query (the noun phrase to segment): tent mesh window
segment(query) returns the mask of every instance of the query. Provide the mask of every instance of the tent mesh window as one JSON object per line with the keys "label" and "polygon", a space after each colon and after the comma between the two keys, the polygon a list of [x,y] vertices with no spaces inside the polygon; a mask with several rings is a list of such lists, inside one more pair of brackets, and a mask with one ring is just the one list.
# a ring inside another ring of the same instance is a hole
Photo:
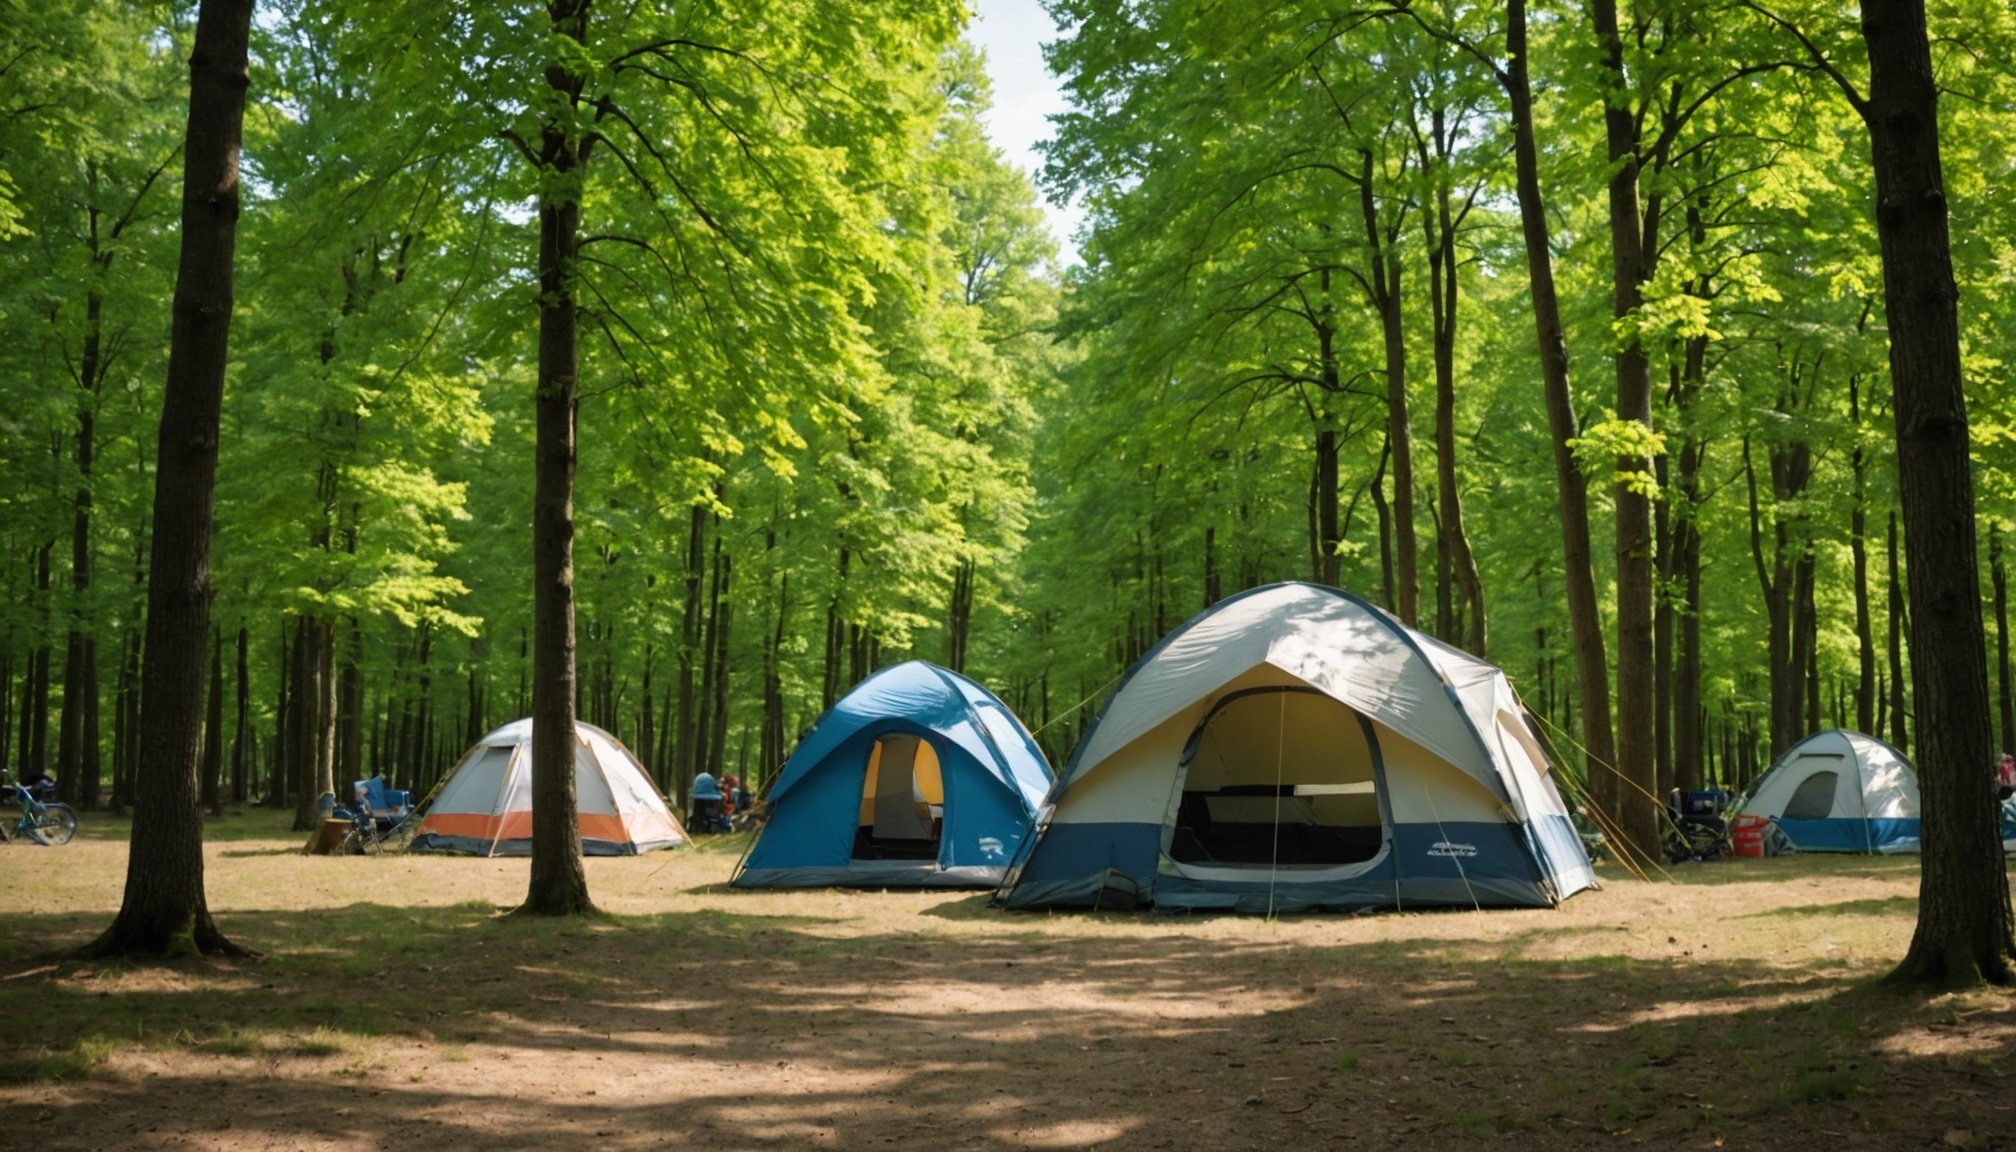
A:
{"label": "tent mesh window", "polygon": [[910,733],[890,733],[875,741],[869,753],[853,855],[856,860],[929,860],[938,857],[943,815],[943,786],[938,757],[930,742]]}
{"label": "tent mesh window", "polygon": [[1170,849],[1172,859],[1188,864],[1329,867],[1367,861],[1378,854],[1384,839],[1372,748],[1358,714],[1343,703],[1312,690],[1290,688],[1242,693],[1219,702],[1192,736]]}
{"label": "tent mesh window", "polygon": [[1787,802],[1782,816],[1786,819],[1828,819],[1832,813],[1838,778],[1837,771],[1826,770],[1812,773],[1798,785]]}

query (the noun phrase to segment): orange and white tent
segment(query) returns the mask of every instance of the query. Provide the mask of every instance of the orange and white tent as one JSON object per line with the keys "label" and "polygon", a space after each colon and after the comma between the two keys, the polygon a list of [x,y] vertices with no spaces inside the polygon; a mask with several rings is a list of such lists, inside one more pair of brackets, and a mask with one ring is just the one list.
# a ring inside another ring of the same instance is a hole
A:
{"label": "orange and white tent", "polygon": [[[532,720],[522,719],[491,732],[467,752],[442,785],[424,817],[411,849],[489,856],[529,856],[532,831]],[[576,721],[575,788],[580,833],[585,855],[632,855],[686,843],[685,833],[639,763],[618,740],[599,728]]]}

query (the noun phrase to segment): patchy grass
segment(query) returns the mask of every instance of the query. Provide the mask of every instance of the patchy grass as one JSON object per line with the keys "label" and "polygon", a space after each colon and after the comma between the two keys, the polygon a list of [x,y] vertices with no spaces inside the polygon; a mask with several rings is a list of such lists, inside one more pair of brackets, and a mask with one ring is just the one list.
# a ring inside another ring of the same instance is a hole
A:
{"label": "patchy grass", "polygon": [[124,826],[97,815],[65,850],[0,852],[15,882],[0,886],[0,1131],[35,1123],[39,1148],[377,1147],[389,1114],[439,1152],[584,1142],[612,1151],[689,1145],[723,1149],[1126,1146],[1172,1148],[1585,1146],[1609,1133],[1659,1146],[1741,1146],[1750,1118],[1768,1118],[1775,1149],[1989,1146],[2008,1126],[2007,1082],[2016,1061],[2016,1002],[2000,991],[1911,998],[1874,986],[1912,931],[1916,861],[1804,858],[1685,866],[1659,885],[1618,879],[1555,910],[1252,918],[998,913],[970,892],[740,892],[724,884],[747,841],[720,837],[689,852],[587,863],[601,918],[565,922],[506,917],[525,889],[526,862],[414,857],[302,858],[283,814],[246,812],[205,853],[210,902],[226,932],[265,953],[262,961],[148,966],[81,963],[63,956],[110,920],[124,876]]}

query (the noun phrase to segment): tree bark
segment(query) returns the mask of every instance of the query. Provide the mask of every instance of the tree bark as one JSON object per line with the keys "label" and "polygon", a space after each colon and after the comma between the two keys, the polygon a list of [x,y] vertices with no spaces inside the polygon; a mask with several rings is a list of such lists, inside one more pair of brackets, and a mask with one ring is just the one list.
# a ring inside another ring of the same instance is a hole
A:
{"label": "tree bark", "polygon": [[210,607],[209,553],[222,400],[233,294],[233,264],[240,191],[238,163],[247,86],[251,0],[202,0],[190,62],[192,84],[185,150],[181,253],[173,308],[168,377],[159,435],[144,660],[141,681],[140,768],[135,782],[137,806],[147,817],[134,823],[122,907],[109,928],[85,950],[95,956],[242,952],[212,923],[204,890],[201,815],[197,806],[197,771],[204,707],[203,661]]}
{"label": "tree bark", "polygon": [[1387,600],[1404,624],[1419,625],[1418,546],[1414,531],[1413,477],[1413,443],[1406,385],[1406,349],[1403,307],[1403,265],[1396,250],[1400,219],[1387,226],[1381,221],[1374,192],[1375,164],[1371,149],[1361,149],[1358,184],[1365,237],[1370,257],[1369,294],[1381,321],[1387,408],[1387,443],[1391,456],[1393,491],[1390,512],[1393,574]]}
{"label": "tree bark", "polygon": [[1849,386],[1851,436],[1855,438],[1850,454],[1851,476],[1851,502],[1850,545],[1852,561],[1858,665],[1855,693],[1855,723],[1857,731],[1876,732],[1876,661],[1868,576],[1866,458],[1861,442],[1860,374],[1851,376]]}
{"label": "tree bark", "polygon": [[1908,753],[1910,724],[1907,720],[1907,683],[1903,663],[1903,636],[1909,626],[1909,612],[1901,565],[1902,560],[1897,511],[1892,509],[1889,516],[1886,553],[1888,582],[1888,626],[1886,647],[1889,685],[1887,739],[1901,753]]}
{"label": "tree bark", "polygon": [[717,778],[726,768],[726,739],[728,728],[728,705],[730,678],[730,639],[732,631],[734,605],[730,597],[733,569],[732,556],[722,550],[718,534],[716,540],[714,584],[710,617],[710,651],[708,661],[712,694],[710,727],[707,733],[709,744],[708,762]]}
{"label": "tree bark", "polygon": [[2008,606],[2008,579],[2000,533],[1991,526],[1989,552],[1994,614],[1996,618],[1999,713],[2001,725],[2001,747],[2004,752],[2016,753],[2016,684],[2012,684],[2010,621]]}
{"label": "tree bark", "polygon": [[[62,714],[60,718],[56,774],[71,795],[81,806],[96,807],[100,789],[95,732],[86,743],[87,712],[95,719],[98,685],[95,642],[90,615],[90,594],[92,579],[91,521],[93,507],[92,484],[95,443],[95,402],[101,357],[102,300],[94,286],[86,301],[86,331],[78,367],[79,401],[73,454],[80,478],[74,501],[71,549],[72,612],[66,652]],[[97,212],[92,210],[90,228],[94,258],[97,245]]]}
{"label": "tree bark", "polygon": [[977,575],[977,563],[969,557],[955,565],[953,586],[948,612],[948,667],[955,672],[964,673],[970,634],[975,579]]}
{"label": "tree bark", "polygon": [[6,741],[5,734],[12,730],[14,655],[10,645],[0,645],[0,756],[4,756]]}
{"label": "tree bark", "polygon": [[789,612],[789,571],[780,578],[774,609],[774,621],[765,642],[762,693],[762,738],[759,743],[759,780],[745,782],[754,791],[761,782],[766,781],[779,769],[788,754],[787,733],[782,685],[782,652],[787,634],[787,620]]}
{"label": "tree bark", "polygon": [[724,574],[722,545],[717,518],[710,562],[710,582],[707,591],[702,645],[697,718],[695,726],[695,762],[697,769],[719,775],[719,765],[713,754],[713,735],[716,725],[716,713],[720,698],[719,672],[720,629],[724,619],[721,612]]}
{"label": "tree bark", "polygon": [[295,807],[294,832],[313,831],[319,818],[318,803],[323,791],[334,791],[321,783],[317,751],[321,726],[320,704],[324,694],[318,676],[323,663],[321,649],[322,634],[318,623],[304,616],[296,618],[295,638],[292,650],[292,688],[290,692],[288,743],[289,792]]}
{"label": "tree bark", "polygon": [[[696,502],[690,512],[684,577],[685,593],[678,653],[677,710],[672,727],[672,797],[681,800],[697,770],[698,750],[698,703],[696,672],[701,656],[705,562],[705,507]],[[837,679],[831,619],[829,612],[827,682]],[[844,576],[846,559],[843,551],[841,562]]]}
{"label": "tree bark", "polygon": [[37,642],[29,658],[24,698],[20,718],[20,751],[17,763],[23,775],[40,775],[48,769],[48,750],[47,746],[51,653],[51,560],[54,542],[45,542],[34,549],[34,562],[36,601],[40,624],[36,632]]}
{"label": "tree bark", "polygon": [[223,724],[223,669],[221,632],[213,631],[211,645],[210,680],[206,704],[206,715],[201,760],[201,805],[210,815],[221,817],[223,813],[221,793],[224,737]]}
{"label": "tree bark", "polygon": [[1341,390],[1341,376],[1335,348],[1335,327],[1329,309],[1331,274],[1327,267],[1319,271],[1319,288],[1326,305],[1316,325],[1320,397],[1313,413],[1316,424],[1314,475],[1312,481],[1312,519],[1315,529],[1316,583],[1335,588],[1340,580],[1340,546],[1342,539],[1338,511],[1340,441],[1329,402]]}
{"label": "tree bark", "polygon": [[1391,442],[1383,439],[1379,463],[1368,487],[1374,507],[1378,535],[1382,604],[1390,611],[1398,613],[1393,547],[1393,516],[1391,506],[1385,491],[1385,477],[1392,458]]}
{"label": "tree bark", "polygon": [[274,737],[269,765],[265,806],[273,808],[284,808],[288,803],[292,777],[288,761],[292,727],[292,657],[284,618],[279,631],[279,645],[277,661]]}
{"label": "tree bark", "polygon": [[1871,139],[1893,384],[1898,476],[1910,570],[1911,645],[1918,655],[1911,665],[1921,744],[1917,759],[1924,825],[1919,915],[1912,945],[1891,978],[1901,982],[1958,985],[2011,982],[2016,943],[1992,772],[1993,745],[1979,589],[1969,435],[1937,118],[1937,97],[1923,0],[1863,0],[1862,29],[1872,68],[1869,95],[1861,108]]}
{"label": "tree bark", "polygon": [[334,625],[332,621],[314,621],[313,628],[317,635],[315,681],[318,694],[316,705],[316,722],[313,733],[314,792],[318,798],[326,793],[348,798],[348,786],[339,791],[335,777],[335,749],[337,689],[334,667]]}
{"label": "tree bark", "polygon": [[[1640,853],[1655,858],[1658,846],[1655,752],[1654,606],[1651,498],[1633,478],[1652,474],[1652,461],[1642,454],[1619,455],[1614,493],[1617,606],[1617,766],[1623,806],[1616,814],[1620,829]],[[1643,302],[1641,286],[1649,271],[1641,227],[1637,117],[1632,110],[1615,0],[1593,0],[1592,13],[1608,77],[1604,116],[1610,173],[1608,199],[1613,260],[1613,316],[1628,322]],[[1651,431],[1651,389],[1649,363],[1641,342],[1634,334],[1622,340],[1614,353],[1617,419],[1639,424],[1648,435]]]}
{"label": "tree bark", "polygon": [[1517,194],[1560,503],[1565,586],[1590,789],[1599,806],[1614,817],[1621,814],[1621,794],[1611,770],[1617,760],[1611,721],[1608,658],[1602,634],[1591,551],[1586,480],[1568,444],[1579,434],[1552,263],[1549,227],[1539,181],[1533,106],[1529,76],[1526,0],[1507,0],[1507,66],[1500,78],[1509,98],[1513,126]]}
{"label": "tree bark", "polygon": [[1315,440],[1314,472],[1312,482],[1313,517],[1316,529],[1314,544],[1317,583],[1334,588],[1340,580],[1339,545],[1341,541],[1337,508],[1339,447],[1337,431],[1326,425],[1318,429]]}
{"label": "tree bark", "polygon": [[363,777],[363,722],[364,696],[362,672],[363,642],[361,627],[355,617],[344,617],[342,623],[343,643],[341,661],[336,677],[336,777],[346,783]]}
{"label": "tree bark", "polygon": [[[542,134],[538,159],[546,177],[540,205],[539,281],[540,300],[533,534],[534,595],[532,701],[532,857],[527,894],[519,915],[573,915],[593,912],[583,864],[575,792],[575,648],[572,499],[576,458],[575,436],[579,394],[578,339],[575,286],[580,209],[578,174],[587,159],[590,141],[573,136],[569,124],[550,118]],[[590,0],[552,0],[548,9],[555,35],[585,46]],[[557,60],[548,64],[545,79],[555,101],[570,111],[579,105],[585,78]]]}
{"label": "tree bark", "polygon": [[[1435,427],[1439,537],[1450,580],[1454,583],[1451,612],[1459,619],[1449,621],[1444,639],[1461,645],[1480,658],[1486,657],[1488,632],[1483,585],[1464,522],[1457,469],[1454,382],[1459,300],[1456,251],[1457,217],[1449,202],[1453,194],[1447,183],[1448,153],[1444,143],[1449,133],[1442,108],[1433,111],[1432,128],[1438,151],[1438,192],[1435,210],[1422,212],[1430,261],[1430,293],[1433,361],[1436,386]],[[1424,150],[1423,167],[1429,163]]]}
{"label": "tree bark", "polygon": [[237,630],[235,653],[235,706],[230,774],[230,792],[233,803],[244,803],[248,798],[250,766],[252,752],[249,716],[249,629],[242,623]]}

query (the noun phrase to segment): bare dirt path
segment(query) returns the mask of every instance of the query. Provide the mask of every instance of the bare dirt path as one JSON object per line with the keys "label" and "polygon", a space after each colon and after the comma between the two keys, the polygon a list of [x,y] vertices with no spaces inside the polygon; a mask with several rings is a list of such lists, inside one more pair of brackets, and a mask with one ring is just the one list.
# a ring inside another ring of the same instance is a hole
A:
{"label": "bare dirt path", "polygon": [[227,821],[208,850],[211,901],[228,933],[267,953],[259,962],[131,969],[85,966],[53,956],[104,926],[118,902],[125,846],[100,826],[62,850],[0,847],[0,1149],[741,1149],[1618,1147],[1845,1149],[2016,1147],[2016,1002],[2000,992],[1904,999],[1869,986],[1907,941],[1915,908],[1916,861],[1807,858],[1688,866],[1669,884],[1615,879],[1558,910],[1253,918],[996,913],[981,894],[844,892],[749,894],[723,889],[739,845],[589,864],[590,883],[609,920],[571,925],[500,919],[522,893],[525,863],[441,858],[305,858],[260,815]]}

